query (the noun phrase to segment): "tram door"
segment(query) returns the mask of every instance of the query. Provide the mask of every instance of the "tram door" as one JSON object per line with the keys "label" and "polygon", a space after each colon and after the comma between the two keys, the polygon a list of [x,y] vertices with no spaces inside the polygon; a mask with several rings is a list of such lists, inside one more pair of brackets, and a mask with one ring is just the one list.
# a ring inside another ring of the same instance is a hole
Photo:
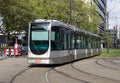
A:
{"label": "tram door", "polygon": [[73,45],[73,38],[74,40],[73,36],[74,38],[74,33],[71,29],[67,29],[66,34],[66,45],[68,52],[68,60],[70,61],[71,59],[71,61],[75,59],[74,55],[74,51],[71,49],[75,48],[73,47],[74,43]]}

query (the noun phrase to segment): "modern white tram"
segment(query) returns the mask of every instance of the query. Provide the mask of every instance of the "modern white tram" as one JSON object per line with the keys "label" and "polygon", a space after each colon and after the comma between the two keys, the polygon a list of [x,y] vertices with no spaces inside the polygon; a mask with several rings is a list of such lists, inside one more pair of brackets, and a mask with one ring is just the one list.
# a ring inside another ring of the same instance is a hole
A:
{"label": "modern white tram", "polygon": [[101,48],[100,47],[101,43],[101,39],[100,36],[97,35],[90,32],[88,32],[84,30],[76,28],[73,26],[69,26],[59,21],[55,20],[40,20],[38,19],[33,22],[29,24],[29,28],[28,45],[28,63],[31,64],[60,64],[84,58],[96,55],[99,55],[100,53]]}

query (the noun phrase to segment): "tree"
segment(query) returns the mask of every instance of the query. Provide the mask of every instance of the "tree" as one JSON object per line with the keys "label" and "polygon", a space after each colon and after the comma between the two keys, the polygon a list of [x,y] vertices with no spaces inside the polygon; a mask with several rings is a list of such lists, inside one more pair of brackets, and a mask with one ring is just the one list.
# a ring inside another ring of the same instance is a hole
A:
{"label": "tree", "polygon": [[26,28],[27,30],[28,24],[32,18],[32,16],[30,12],[29,8],[28,6],[30,5],[26,5],[27,3],[28,2],[24,2],[19,0],[20,1],[16,0],[0,0],[0,10],[1,10],[0,12],[3,18],[3,27],[5,28],[5,32],[3,32],[7,34],[7,38],[9,41],[10,33],[10,32],[15,31],[26,30],[27,32]]}
{"label": "tree", "polygon": [[[3,11],[0,11],[3,17],[4,25],[7,29],[5,29],[9,31],[13,30],[17,30],[18,31],[22,29],[26,29],[28,22],[30,22],[33,18],[50,19],[54,19],[59,20],[63,22],[68,24],[69,22],[70,7],[69,0],[33,0],[5,0],[7,1],[1,0],[0,3],[0,9]],[[84,30],[92,31],[92,32],[96,31],[96,28],[98,26],[99,20],[98,14],[96,12],[95,8],[87,3],[85,3],[81,0],[72,0],[72,19],[73,25],[77,26],[76,18],[77,19],[79,18],[81,22],[80,21],[81,28],[86,29]],[[77,17],[78,14],[84,14],[86,15],[82,16]],[[9,25],[9,29],[7,28]],[[90,20],[91,17],[91,22]],[[95,29],[92,28],[94,28],[95,26]]]}
{"label": "tree", "polygon": [[[35,19],[33,18],[46,19],[53,19],[61,21],[67,24],[69,24],[70,10],[70,0],[0,0],[0,14],[2,15],[3,19],[3,25],[5,29],[5,33],[7,33],[9,39],[10,32],[14,31],[18,31],[25,30],[27,33],[28,29],[28,23]],[[96,28],[99,24],[99,17],[94,7],[90,5],[87,3],[85,3],[81,0],[72,0],[72,24],[79,27],[92,32],[97,33],[97,28]],[[80,21],[80,26],[78,26],[77,19],[81,20]],[[84,14],[84,16],[83,16],[79,14]]]}
{"label": "tree", "polygon": [[[69,13],[69,5],[68,1],[60,0],[38,0],[34,3],[34,7],[35,7],[33,11],[33,13],[36,17],[46,19],[53,19],[58,20],[63,22],[68,23],[69,19],[69,15],[68,17]],[[64,12],[63,10],[64,8]]]}
{"label": "tree", "polygon": [[[97,27],[99,26],[100,20],[99,14],[97,12],[94,6],[89,3],[84,3],[80,2],[83,4],[81,4],[77,2],[73,3],[76,5],[77,5],[79,6],[75,8],[73,8],[77,10],[75,14],[79,15],[77,17],[78,21],[79,19],[80,25],[79,27],[86,30],[94,33],[98,33]],[[77,15],[72,15],[75,16]]]}

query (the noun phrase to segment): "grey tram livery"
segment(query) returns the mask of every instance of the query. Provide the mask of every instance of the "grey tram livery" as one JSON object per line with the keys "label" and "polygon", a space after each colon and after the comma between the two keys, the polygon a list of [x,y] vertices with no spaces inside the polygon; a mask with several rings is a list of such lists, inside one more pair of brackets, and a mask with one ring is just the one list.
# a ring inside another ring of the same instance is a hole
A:
{"label": "grey tram livery", "polygon": [[38,19],[33,22],[29,24],[29,28],[28,45],[28,63],[31,64],[60,64],[72,61],[79,59],[80,59],[92,56],[99,55],[100,53],[101,40],[100,36],[97,35],[78,28],[76,28],[73,26],[69,26],[59,21],[55,20],[40,20]]}

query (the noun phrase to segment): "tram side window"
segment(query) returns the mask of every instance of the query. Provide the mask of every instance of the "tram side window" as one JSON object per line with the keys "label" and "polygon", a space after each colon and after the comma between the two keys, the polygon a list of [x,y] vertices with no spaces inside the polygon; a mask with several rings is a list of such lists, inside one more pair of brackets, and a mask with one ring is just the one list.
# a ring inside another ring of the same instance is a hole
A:
{"label": "tram side window", "polygon": [[78,34],[76,34],[76,49],[79,49],[80,45],[80,38]]}
{"label": "tram side window", "polygon": [[[64,32],[62,33],[61,34],[62,39],[65,39],[62,41],[65,41],[61,43],[64,45],[64,48],[61,50],[65,50],[70,49],[70,44],[71,46],[70,41],[71,41],[70,34],[70,33],[66,31],[68,30],[64,29],[65,30],[61,32]],[[63,36],[62,37],[62,35],[63,35]]]}
{"label": "tram side window", "polygon": [[70,49],[70,34],[68,32],[66,35],[66,48],[69,49]]}
{"label": "tram side window", "polygon": [[91,48],[94,48],[94,40],[95,39],[91,38]]}
{"label": "tram side window", "polygon": [[94,40],[93,44],[93,48],[96,48],[96,40],[94,38],[93,42]]}
{"label": "tram side window", "polygon": [[74,33],[72,31],[71,35],[70,39],[71,37],[70,41],[71,39],[70,43],[71,41],[71,49],[74,49],[75,45],[74,47],[75,40]]}
{"label": "tram side window", "polygon": [[67,48],[71,49],[71,40],[70,36],[71,37],[69,32],[68,37],[68,39],[69,47]]}
{"label": "tram side window", "polygon": [[67,48],[67,35],[68,34],[64,33],[64,50],[68,49]]}
{"label": "tram side window", "polygon": [[99,46],[98,43],[99,45],[97,38],[96,41],[96,48],[99,48]]}
{"label": "tram side window", "polygon": [[97,40],[93,39],[93,48],[96,48],[96,41]]}
{"label": "tram side window", "polygon": [[85,37],[83,35],[83,49],[85,49]]}
{"label": "tram side window", "polygon": [[101,42],[99,38],[97,41],[97,48],[100,48],[101,44]]}
{"label": "tram side window", "polygon": [[66,35],[65,31],[67,31],[65,29],[61,27],[60,30],[60,48],[61,50],[65,50],[66,48]]}
{"label": "tram side window", "polygon": [[85,37],[85,48],[88,48],[88,37]]}
{"label": "tram side window", "polygon": [[88,49],[89,49],[93,46],[91,45],[92,43],[91,44],[92,41],[90,37],[88,40]]}
{"label": "tram side window", "polygon": [[94,40],[95,39],[91,38],[91,48],[94,48]]}
{"label": "tram side window", "polygon": [[68,30],[67,35],[66,41],[67,43],[66,42],[67,49],[73,49],[74,48],[73,44],[74,46],[73,39],[74,39],[73,36],[72,30]]}
{"label": "tram side window", "polygon": [[82,48],[81,47],[81,37],[79,33],[77,42],[78,44],[78,49]]}
{"label": "tram side window", "polygon": [[94,39],[94,48],[98,48],[97,41],[98,40]]}
{"label": "tram side window", "polygon": [[95,45],[97,49],[98,47],[98,43],[97,42],[99,41],[95,40]]}
{"label": "tram side window", "polygon": [[[68,31],[64,28],[61,27],[60,30],[60,49],[62,50],[66,50],[74,48],[74,44],[73,39],[74,39],[74,35],[72,35],[70,31]],[[74,34],[74,33],[73,32],[73,34]]]}
{"label": "tram side window", "polygon": [[80,45],[80,49],[83,49],[84,45],[83,36],[81,34],[81,38],[80,41],[81,39]]}
{"label": "tram side window", "polygon": [[51,33],[51,50],[60,50],[60,27],[56,26],[54,26],[53,28],[52,26]]}
{"label": "tram side window", "polygon": [[80,34],[79,37],[79,42],[80,40],[79,44],[79,48],[82,49],[84,48],[84,38],[82,34]]}

